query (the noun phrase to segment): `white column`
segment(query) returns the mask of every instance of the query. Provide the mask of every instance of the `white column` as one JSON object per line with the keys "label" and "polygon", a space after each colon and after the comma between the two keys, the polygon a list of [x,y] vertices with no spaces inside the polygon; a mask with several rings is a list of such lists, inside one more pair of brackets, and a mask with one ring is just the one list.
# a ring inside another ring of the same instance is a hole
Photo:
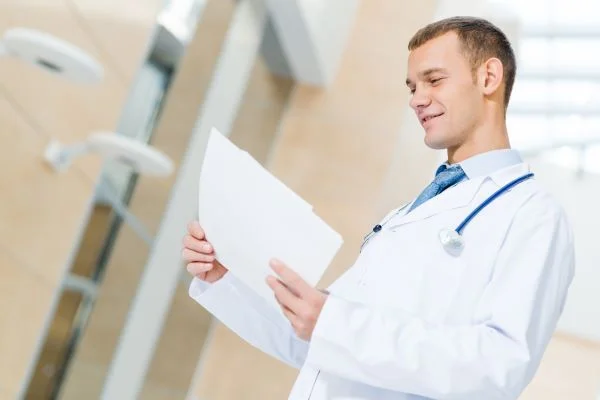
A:
{"label": "white column", "polygon": [[148,261],[110,367],[101,398],[106,400],[123,399],[136,399],[142,388],[145,377],[174,295],[183,266],[181,260],[181,241],[188,222],[197,217],[198,180],[209,131],[213,125],[225,134],[229,133],[245,90],[261,41],[266,11],[259,0],[240,0],[233,18],[208,92],[197,121],[187,153],[182,162],[174,188]]}
{"label": "white column", "polygon": [[290,67],[295,79],[301,83],[318,86],[325,86],[330,83],[336,73],[342,54],[351,31],[360,2],[356,0],[266,0],[267,7]]}

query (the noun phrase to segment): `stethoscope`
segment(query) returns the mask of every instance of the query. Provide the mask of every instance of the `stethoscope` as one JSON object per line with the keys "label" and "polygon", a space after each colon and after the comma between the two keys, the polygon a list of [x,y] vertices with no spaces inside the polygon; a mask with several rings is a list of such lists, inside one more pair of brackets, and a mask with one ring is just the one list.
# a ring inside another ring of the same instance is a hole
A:
{"label": "stethoscope", "polygon": [[[465,243],[462,234],[465,228],[472,220],[476,216],[486,207],[502,194],[508,191],[517,185],[533,177],[534,173],[528,173],[508,183],[500,188],[487,198],[477,207],[467,215],[464,219],[455,229],[447,228],[443,229],[438,233],[440,242],[445,250],[452,255],[457,255],[463,248]],[[406,207],[408,204],[395,211],[393,215],[388,218],[381,224],[375,225],[370,233],[365,238],[361,247],[361,250],[371,237],[381,231],[384,225]]]}

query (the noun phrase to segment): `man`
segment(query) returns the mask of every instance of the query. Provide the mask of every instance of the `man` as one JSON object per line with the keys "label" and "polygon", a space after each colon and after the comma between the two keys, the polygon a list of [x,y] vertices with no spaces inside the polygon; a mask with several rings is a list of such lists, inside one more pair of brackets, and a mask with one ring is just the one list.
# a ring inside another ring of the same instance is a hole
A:
{"label": "man", "polygon": [[[562,311],[574,270],[573,236],[563,210],[532,176],[528,167],[510,147],[505,118],[517,67],[510,43],[499,29],[483,19],[461,17],[439,21],[420,29],[410,41],[407,84],[411,94],[410,104],[425,131],[425,143],[433,149],[447,149],[447,162],[438,169],[434,181],[410,204],[388,214],[366,241],[354,265],[325,292],[309,286],[281,261],[272,260],[273,275],[267,282],[281,306],[281,315],[234,277],[215,258],[211,245],[197,222],[190,224],[182,252],[189,272],[195,276],[189,292],[192,297],[242,338],[265,352],[301,370],[289,399],[475,399],[479,400],[516,399],[534,375]],[[484,202],[486,206],[461,230],[458,239],[452,230]],[[497,191],[513,181],[509,191]]]}

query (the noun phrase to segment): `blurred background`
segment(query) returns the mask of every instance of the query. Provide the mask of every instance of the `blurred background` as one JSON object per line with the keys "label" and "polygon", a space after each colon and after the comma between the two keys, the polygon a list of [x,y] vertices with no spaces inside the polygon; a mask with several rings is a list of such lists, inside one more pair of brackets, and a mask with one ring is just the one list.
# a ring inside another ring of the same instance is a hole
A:
{"label": "blurred background", "polygon": [[213,125],[314,206],[315,211],[345,237],[345,243],[323,280],[324,286],[341,274],[355,259],[364,233],[388,210],[415,196],[427,184],[443,155],[425,148],[420,126],[410,111],[405,83],[408,40],[419,27],[441,17],[461,14],[487,17],[507,31],[518,53],[519,71],[508,116],[511,139],[566,208],[576,230],[577,272],[563,317],[536,377],[521,399],[530,400],[600,400],[600,271],[597,252],[600,188],[600,3],[592,0],[428,0],[412,2],[393,0],[169,0],[1,0],[0,5],[0,291],[0,399],[174,399],[201,400],[286,398],[297,373],[256,351],[213,319],[187,295],[189,280],[179,256],[187,222],[196,216],[197,183],[208,132]]}

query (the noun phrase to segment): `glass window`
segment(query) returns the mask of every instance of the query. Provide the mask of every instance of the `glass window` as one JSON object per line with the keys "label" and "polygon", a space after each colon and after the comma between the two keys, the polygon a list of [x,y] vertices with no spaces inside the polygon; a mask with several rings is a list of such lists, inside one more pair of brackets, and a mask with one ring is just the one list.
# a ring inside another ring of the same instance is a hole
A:
{"label": "glass window", "polygon": [[509,114],[507,118],[507,124],[511,139],[512,144],[517,148],[525,148],[545,146],[555,143],[575,142],[581,139],[593,139],[600,138],[600,115],[596,117],[584,117],[577,115],[549,115],[543,114],[511,115]]}
{"label": "glass window", "polygon": [[506,6],[518,14],[524,24],[530,26],[547,25],[551,19],[551,8],[548,6],[549,0],[530,0],[526,1],[508,0],[497,0],[492,2],[492,3]]}
{"label": "glass window", "polygon": [[519,67],[525,72],[532,74],[536,72],[548,72],[552,71],[571,72],[574,74],[581,73],[597,72],[600,67],[600,38],[591,37],[569,38],[560,37],[556,38],[533,37],[529,38],[525,37],[520,40],[519,47]]}
{"label": "glass window", "polygon": [[530,0],[526,1],[518,0],[494,0],[493,3],[505,5],[515,12],[521,19],[524,24],[529,27],[545,27],[550,25],[562,27],[568,27],[597,26],[598,18],[600,14],[600,3],[596,0]]}
{"label": "glass window", "polygon": [[588,80],[564,79],[556,80],[534,79],[517,79],[513,91],[511,98],[511,106],[517,108],[522,106],[526,107],[541,106],[547,105],[556,108],[580,110],[588,110],[593,107],[600,109],[600,81]]}
{"label": "glass window", "polygon": [[[587,148],[584,154],[583,165],[584,169],[594,173],[600,174],[600,145],[594,145]],[[600,143],[600,137],[599,139],[596,143]]]}
{"label": "glass window", "polygon": [[[600,19],[600,3],[596,0],[536,0],[524,2],[520,0],[496,0],[495,3],[507,6],[521,19],[524,34],[518,44],[518,73],[508,113],[508,126],[513,146],[523,150],[544,146],[557,145],[557,150],[548,153],[545,158],[561,165],[575,168],[582,164],[589,171],[600,172],[600,145],[590,146],[584,153],[576,146],[560,146],[571,141],[576,143],[584,139],[600,141],[600,29],[597,24]],[[598,35],[566,35],[570,32],[598,32]],[[537,31],[536,35],[528,36],[528,32]],[[539,32],[547,32],[547,36],[540,35]]]}

